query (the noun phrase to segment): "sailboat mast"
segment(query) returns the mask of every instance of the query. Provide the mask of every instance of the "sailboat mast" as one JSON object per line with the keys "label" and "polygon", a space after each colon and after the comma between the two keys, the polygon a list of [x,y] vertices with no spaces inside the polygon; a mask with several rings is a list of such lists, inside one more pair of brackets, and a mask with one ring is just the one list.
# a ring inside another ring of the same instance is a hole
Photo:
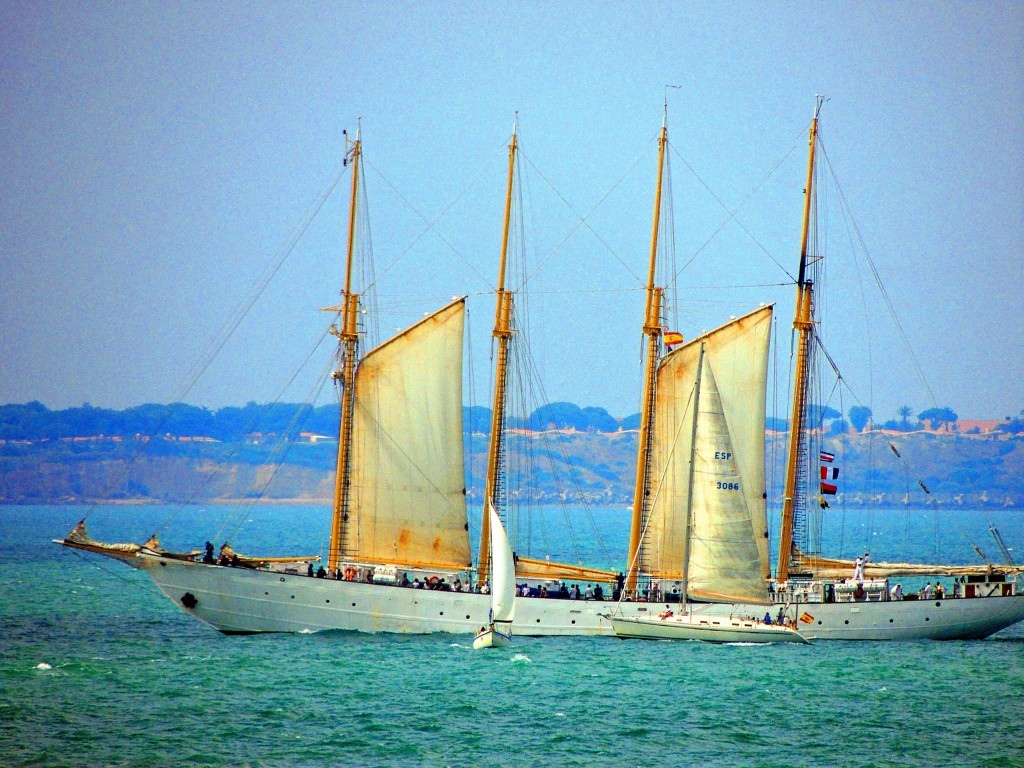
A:
{"label": "sailboat mast", "polygon": [[802,490],[798,488],[798,471],[805,435],[807,398],[809,379],[808,365],[813,326],[813,286],[806,274],[808,263],[808,241],[813,190],[814,166],[818,120],[822,99],[818,97],[809,135],[809,155],[802,228],[801,255],[798,276],[794,329],[797,335],[793,404],[789,430],[789,453],[787,459],[781,527],[779,559],[775,581],[780,584],[788,581],[790,564],[793,552],[793,531],[798,497]]}
{"label": "sailboat mast", "polygon": [[659,157],[646,297],[645,317],[643,333],[646,337],[646,348],[637,467],[633,505],[627,575],[625,585],[627,590],[635,590],[639,565],[638,558],[644,513],[648,488],[648,474],[652,435],[652,426],[655,394],[655,375],[658,362],[662,330],[660,322],[663,289],[654,286],[660,221],[663,176],[667,138],[667,104],[659,141]]}
{"label": "sailboat mast", "polygon": [[693,496],[695,469],[697,454],[697,440],[698,422],[700,411],[700,395],[706,342],[702,342],[695,376],[693,417],[690,442],[689,471],[687,486],[686,519],[682,561],[684,565],[681,595],[684,602],[688,602],[687,597],[689,585],[690,555],[690,549],[693,524]]}
{"label": "sailboat mast", "polygon": [[358,188],[361,153],[361,131],[357,131],[356,139],[352,145],[350,156],[353,165],[346,264],[345,285],[342,297],[340,329],[336,332],[341,344],[342,368],[334,373],[335,380],[340,379],[342,388],[341,413],[335,489],[328,566],[334,573],[339,566],[344,540],[350,488],[352,432],[354,408],[354,385],[358,338],[357,322],[359,305],[359,295],[352,292],[352,280]]}
{"label": "sailboat mast", "polygon": [[514,332],[511,327],[513,292],[505,289],[505,280],[517,144],[517,121],[510,141],[506,199],[498,282],[496,292],[496,311],[493,335],[497,345],[497,354],[491,428],[489,443],[478,575],[478,582],[481,587],[487,582],[490,556],[490,524],[488,508],[492,503],[497,510],[496,494],[501,471],[503,431],[504,427],[510,339]]}

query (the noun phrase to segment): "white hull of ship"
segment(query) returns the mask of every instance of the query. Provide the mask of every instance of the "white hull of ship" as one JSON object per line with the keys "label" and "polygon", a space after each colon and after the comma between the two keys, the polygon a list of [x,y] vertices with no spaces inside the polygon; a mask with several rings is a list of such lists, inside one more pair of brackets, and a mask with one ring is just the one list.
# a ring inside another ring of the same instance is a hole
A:
{"label": "white hull of ship", "polygon": [[[1024,595],[934,600],[796,604],[787,609],[787,618],[797,619],[800,633],[809,639],[836,640],[901,640],[932,639],[939,640],[984,638],[1024,619]],[[799,620],[805,613],[809,620]]]}
{"label": "white hull of ship", "polygon": [[[262,570],[218,566],[142,555],[136,565],[146,571],[164,594],[194,617],[225,633],[292,632],[328,630],[347,630],[374,633],[446,633],[475,635],[480,626],[488,624],[489,595],[402,588],[384,585],[313,578]],[[847,640],[981,639],[1024,619],[1024,595],[923,601],[789,604],[785,616],[792,622],[807,613],[811,621],[798,622],[799,633],[810,640]],[[530,598],[516,598],[516,633],[525,636],[615,635],[613,625],[601,615],[609,613],[610,602]],[[690,611],[695,615],[761,617],[767,608],[757,605],[693,604]],[[648,617],[664,604],[623,602],[619,614],[626,617]]]}

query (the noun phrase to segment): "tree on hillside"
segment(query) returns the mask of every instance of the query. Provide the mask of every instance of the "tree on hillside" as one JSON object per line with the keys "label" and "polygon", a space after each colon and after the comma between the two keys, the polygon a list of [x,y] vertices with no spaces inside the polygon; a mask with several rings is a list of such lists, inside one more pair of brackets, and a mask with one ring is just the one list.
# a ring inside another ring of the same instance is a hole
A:
{"label": "tree on hillside", "polygon": [[491,409],[483,406],[463,406],[463,428],[465,432],[473,433],[490,434],[492,415]]}
{"label": "tree on hillside", "polygon": [[536,431],[544,431],[550,429],[564,429],[573,428],[579,430],[586,430],[586,418],[581,408],[573,403],[563,402],[556,402],[541,406],[534,411],[527,419],[526,425],[528,429]]}
{"label": "tree on hillside", "polygon": [[1007,417],[1005,424],[999,426],[997,430],[1010,434],[1015,434],[1024,433],[1024,409],[1022,409],[1016,417]]}
{"label": "tree on hillside", "polygon": [[829,434],[836,436],[845,434],[849,431],[850,425],[848,421],[844,419],[837,419],[833,421],[829,430]]}
{"label": "tree on hillside", "polygon": [[0,439],[11,440],[24,440],[36,438],[41,434],[50,412],[39,400],[24,404],[12,404],[0,406]]}
{"label": "tree on hillside", "polygon": [[958,419],[958,415],[953,410],[948,407],[939,407],[925,410],[918,414],[918,418],[923,422],[930,422],[931,429],[939,429],[944,426],[955,423]]}
{"label": "tree on hillside", "polygon": [[584,407],[583,411],[587,424],[587,429],[600,432],[614,432],[618,430],[619,426],[618,421],[608,413],[606,409],[598,407]]}
{"label": "tree on hillside", "polygon": [[816,428],[821,426],[826,421],[841,418],[842,414],[830,406],[815,404],[810,404],[807,408],[807,422],[808,426]]}
{"label": "tree on hillside", "polygon": [[850,408],[848,414],[849,420],[851,424],[858,432],[862,432],[868,423],[872,416],[872,412],[870,408],[860,405],[855,405]]}
{"label": "tree on hillside", "polygon": [[903,424],[906,427],[908,424],[909,417],[913,414],[913,410],[910,406],[906,405],[902,405],[897,409],[897,413],[900,417]]}

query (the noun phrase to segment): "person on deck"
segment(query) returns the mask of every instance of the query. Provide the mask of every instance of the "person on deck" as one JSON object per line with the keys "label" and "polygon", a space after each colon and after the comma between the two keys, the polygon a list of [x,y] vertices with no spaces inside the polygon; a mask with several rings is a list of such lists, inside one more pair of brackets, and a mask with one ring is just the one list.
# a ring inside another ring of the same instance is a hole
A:
{"label": "person on deck", "polygon": [[772,618],[769,611],[768,613],[766,610],[766,613],[763,619],[763,623],[766,625],[772,625]]}

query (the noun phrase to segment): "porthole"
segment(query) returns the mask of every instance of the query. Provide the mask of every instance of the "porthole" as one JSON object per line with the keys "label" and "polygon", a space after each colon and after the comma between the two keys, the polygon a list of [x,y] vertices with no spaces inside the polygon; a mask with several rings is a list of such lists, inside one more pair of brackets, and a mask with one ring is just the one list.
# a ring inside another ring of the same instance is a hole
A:
{"label": "porthole", "polygon": [[352,605],[352,607],[356,607],[356,603],[354,602],[350,605]]}
{"label": "porthole", "polygon": [[443,616],[444,614],[444,612],[442,611],[438,613],[440,614],[438,615]]}
{"label": "porthole", "polygon": [[326,599],[325,602],[326,604],[330,604],[330,599]]}
{"label": "porthole", "polygon": [[295,595],[291,595],[291,599],[293,600],[295,599]]}
{"label": "porthole", "polygon": [[538,623],[538,624],[542,621],[539,619],[540,618],[536,619],[536,623]]}
{"label": "porthole", "polygon": [[160,564],[161,567],[166,567],[166,563],[162,562]]}
{"label": "porthole", "polygon": [[265,596],[269,596],[269,592],[266,592],[265,590]]}
{"label": "porthole", "polygon": [[931,618],[927,617],[925,619],[926,622],[930,621],[930,619]]}
{"label": "porthole", "polygon": [[471,618],[470,615],[466,615],[466,619],[469,620]]}
{"label": "porthole", "polygon": [[848,625],[849,624],[849,620],[845,620],[844,623],[844,624]]}
{"label": "porthole", "polygon": [[818,620],[817,622],[819,626],[820,625],[822,624],[822,620]]}
{"label": "porthole", "polygon": [[284,582],[287,580],[283,577],[280,577],[280,582]]}
{"label": "porthole", "polygon": [[894,621],[891,617],[889,620],[890,625],[891,624],[895,622]]}
{"label": "porthole", "polygon": [[571,624],[575,625],[576,624],[576,620],[572,620],[571,623]]}
{"label": "porthole", "polygon": [[941,607],[941,602],[937,601],[936,601],[935,605],[937,606],[935,607]]}

